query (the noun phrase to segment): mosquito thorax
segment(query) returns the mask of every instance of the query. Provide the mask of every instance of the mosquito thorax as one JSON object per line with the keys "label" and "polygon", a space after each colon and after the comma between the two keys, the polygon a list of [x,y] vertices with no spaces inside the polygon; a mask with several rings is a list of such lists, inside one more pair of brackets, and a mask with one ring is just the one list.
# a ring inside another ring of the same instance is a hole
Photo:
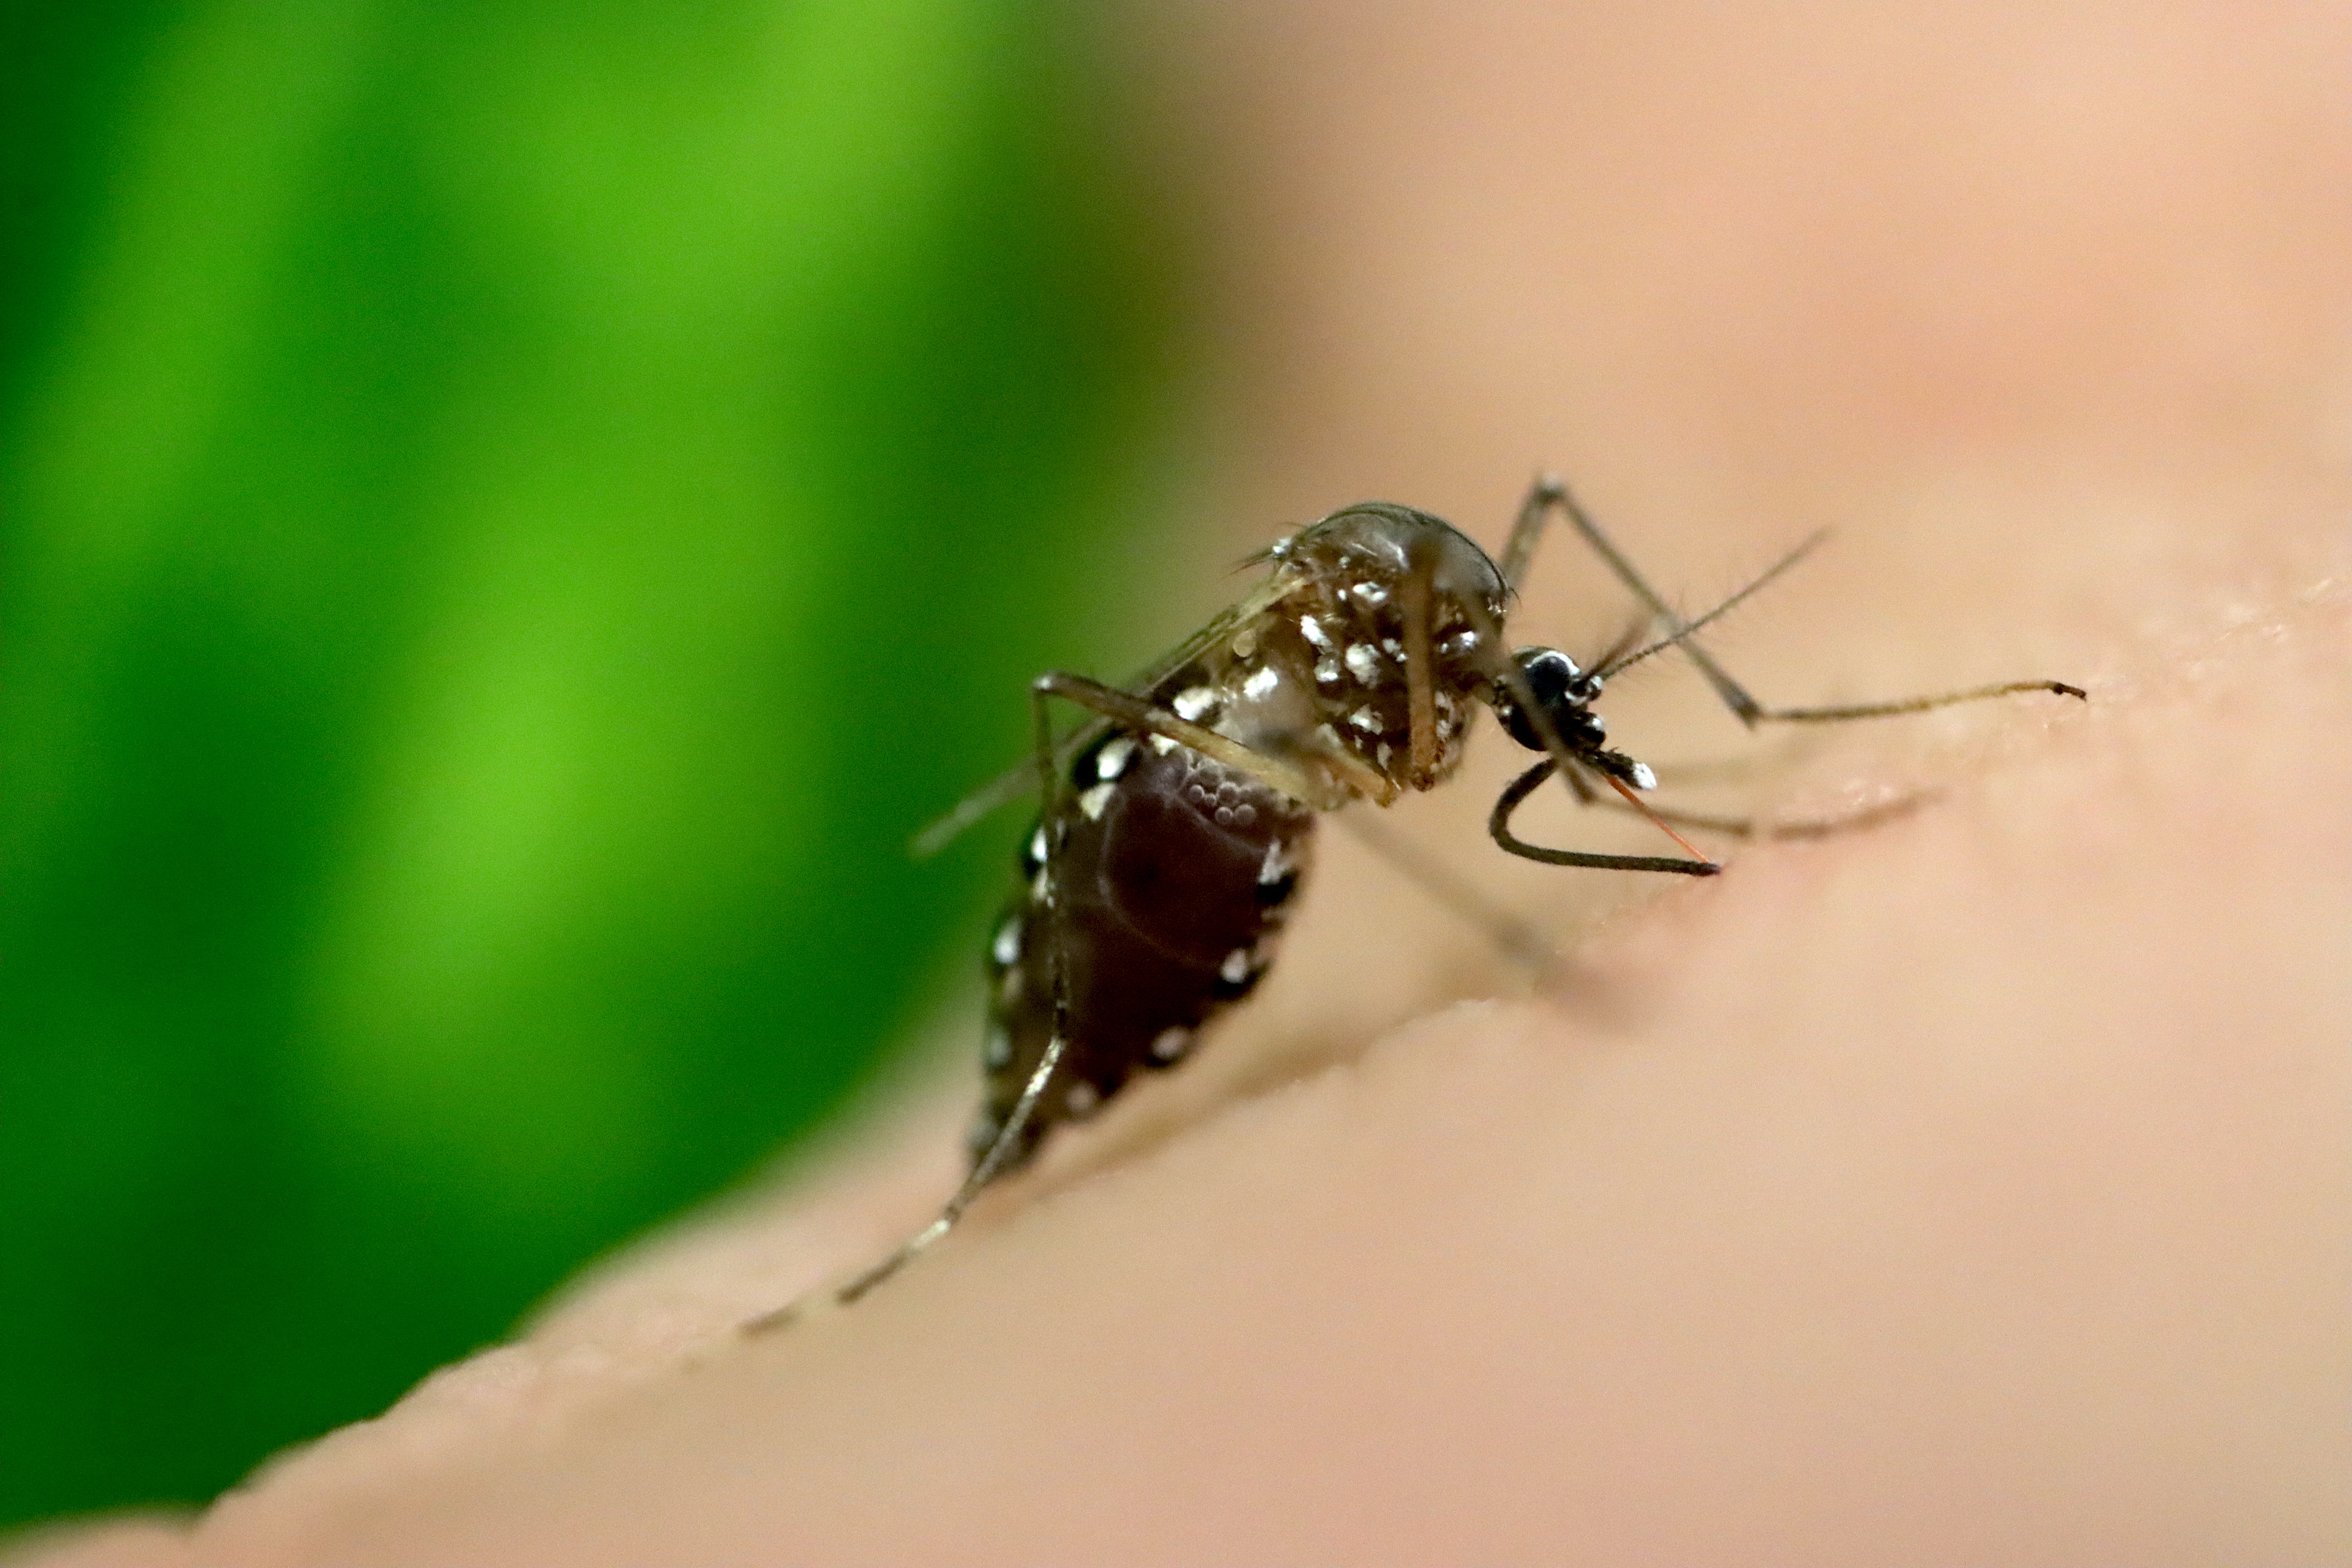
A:
{"label": "mosquito thorax", "polygon": [[[1340,510],[1297,531],[1268,554],[1293,584],[1249,633],[1260,659],[1297,684],[1320,750],[1340,752],[1379,775],[1393,790],[1426,789],[1458,768],[1474,702],[1487,683],[1480,628],[1500,626],[1508,593],[1500,572],[1482,548],[1439,518],[1396,503],[1373,501]],[[1411,765],[1408,600],[1417,580],[1428,583],[1430,669],[1436,746],[1431,767],[1418,773]]]}

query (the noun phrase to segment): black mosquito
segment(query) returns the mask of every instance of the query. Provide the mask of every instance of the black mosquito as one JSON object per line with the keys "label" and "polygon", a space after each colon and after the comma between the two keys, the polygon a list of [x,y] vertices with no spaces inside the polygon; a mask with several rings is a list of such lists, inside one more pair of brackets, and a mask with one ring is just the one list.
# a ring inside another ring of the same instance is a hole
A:
{"label": "black mosquito", "polygon": [[[993,929],[986,958],[991,1000],[983,1053],[987,1088],[970,1137],[970,1173],[935,1222],[836,1294],[854,1302],[947,1233],[983,1187],[1027,1163],[1054,1127],[1087,1117],[1143,1073],[1171,1068],[1192,1053],[1203,1026],[1261,983],[1307,869],[1317,816],[1364,799],[1383,806],[1454,774],[1477,704],[1492,707],[1511,739],[1543,756],[1504,792],[1490,816],[1490,835],[1507,852],[1558,866],[1705,876],[1721,869],[1673,832],[1672,823],[1744,835],[1748,822],[1653,809],[1639,797],[1656,784],[1651,768],[1611,746],[1595,704],[1609,677],[1677,647],[1745,724],[1829,722],[1903,714],[2019,692],[2085,693],[2058,680],[2017,681],[1864,705],[1781,709],[1763,705],[1717,665],[1694,635],[1802,559],[1818,535],[1707,614],[1685,622],[1667,605],[1555,479],[1543,479],[1527,495],[1499,563],[1440,518],[1393,502],[1360,502],[1310,523],[1251,558],[1268,576],[1128,689],[1055,670],[1031,682],[1034,762],[974,795],[916,842],[919,854],[935,849],[978,817],[1035,786],[1044,805],[1018,856],[1019,890]],[[1504,648],[1504,617],[1553,513],[1565,517],[1637,600],[1640,619],[1590,670],[1554,647]],[[1673,837],[1685,857],[1608,854],[1528,845],[1509,828],[1517,808],[1556,773],[1583,805],[1615,795]],[[1057,742],[1049,710],[1058,698],[1093,716]],[[791,1308],[750,1326],[788,1320]]]}

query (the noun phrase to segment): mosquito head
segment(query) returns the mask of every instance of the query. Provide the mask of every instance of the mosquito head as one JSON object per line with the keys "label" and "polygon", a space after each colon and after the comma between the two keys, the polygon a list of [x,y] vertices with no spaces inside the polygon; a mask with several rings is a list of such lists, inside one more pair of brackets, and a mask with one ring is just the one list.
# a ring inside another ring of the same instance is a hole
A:
{"label": "mosquito head", "polygon": [[[1517,649],[1512,655],[1536,700],[1562,742],[1574,752],[1584,752],[1599,747],[1605,739],[1605,721],[1589,707],[1601,693],[1602,682],[1598,675],[1582,670],[1568,655],[1553,647],[1529,647]],[[1538,725],[1505,685],[1498,681],[1490,688],[1488,697],[1507,733],[1521,745],[1535,752],[1548,749]]]}

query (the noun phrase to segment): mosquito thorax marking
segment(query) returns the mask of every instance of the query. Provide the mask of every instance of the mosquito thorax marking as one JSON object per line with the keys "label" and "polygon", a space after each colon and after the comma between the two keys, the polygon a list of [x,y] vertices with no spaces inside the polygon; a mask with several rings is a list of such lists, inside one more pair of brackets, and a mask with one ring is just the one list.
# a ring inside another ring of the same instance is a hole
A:
{"label": "mosquito thorax marking", "polygon": [[[1487,689],[1475,619],[1500,624],[1507,595],[1499,572],[1479,546],[1437,518],[1390,503],[1368,503],[1333,514],[1294,535],[1280,560],[1295,584],[1265,616],[1264,659],[1286,673],[1306,700],[1307,712],[1297,731],[1342,750],[1400,789],[1427,788],[1450,775],[1460,763],[1472,700]],[[1406,658],[1405,588],[1417,562],[1431,569],[1432,684],[1436,700],[1437,759],[1427,777],[1408,777],[1411,752],[1410,683]]]}

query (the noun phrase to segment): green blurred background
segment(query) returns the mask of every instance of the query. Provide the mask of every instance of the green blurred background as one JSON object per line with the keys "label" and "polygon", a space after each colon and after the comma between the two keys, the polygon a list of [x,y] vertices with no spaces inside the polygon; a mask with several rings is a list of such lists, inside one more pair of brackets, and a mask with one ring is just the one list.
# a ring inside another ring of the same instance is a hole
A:
{"label": "green blurred background", "polygon": [[1008,821],[929,866],[905,858],[907,834],[1021,749],[1021,679],[1047,662],[1127,659],[1148,643],[1087,637],[1137,521],[1162,515],[1183,331],[1184,226],[1121,133],[1118,99],[1059,11],[1010,0],[722,0],[702,5],[114,2],[11,10],[0,40],[0,1521],[212,1494],[277,1447],[378,1410],[431,1367],[496,1337],[580,1261],[741,1175],[842,1101],[908,1022],[999,875]]}

